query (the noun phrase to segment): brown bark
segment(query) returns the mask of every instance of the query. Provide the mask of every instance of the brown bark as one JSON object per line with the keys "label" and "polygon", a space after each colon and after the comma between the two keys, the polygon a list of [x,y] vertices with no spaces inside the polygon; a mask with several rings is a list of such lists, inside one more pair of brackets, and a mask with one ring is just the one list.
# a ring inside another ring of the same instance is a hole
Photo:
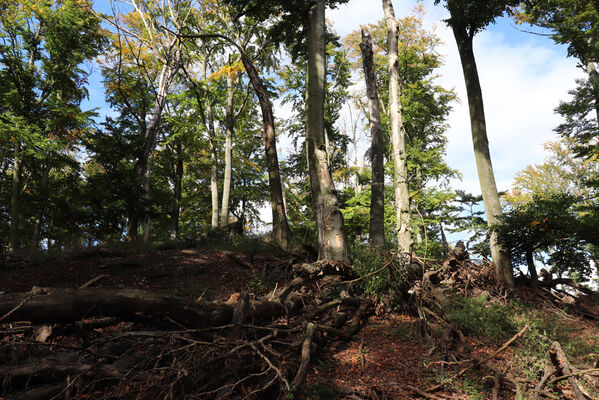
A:
{"label": "brown bark", "polygon": [[409,261],[411,257],[411,251],[413,242],[410,215],[410,203],[408,183],[407,156],[405,138],[406,137],[401,108],[401,83],[398,54],[398,26],[391,0],[382,0],[387,26],[388,48],[389,92],[389,113],[391,124],[392,157],[394,166],[393,177],[395,196],[395,201],[398,247],[398,254]]}
{"label": "brown bark", "polygon": [[538,281],[538,276],[534,260],[533,252],[531,250],[527,250],[526,252],[526,256],[527,266],[530,274],[531,280],[531,284],[534,288],[538,287],[539,279]]}
{"label": "brown bark", "polygon": [[290,232],[284,205],[276,142],[274,118],[270,96],[251,59],[241,50],[241,60],[247,73],[251,83],[257,95],[262,112],[264,132],[265,148],[267,165],[269,176],[269,183],[273,221],[273,236],[276,242],[285,249],[289,247]]}
{"label": "brown bark", "polygon": [[362,30],[362,42],[360,46],[363,58],[363,65],[369,104],[369,119],[371,130],[371,147],[370,151],[372,174],[370,214],[370,227],[369,234],[370,244],[376,247],[383,247],[385,242],[384,227],[384,146],[380,114],[378,92],[375,75],[373,59],[373,46],[372,39],[369,33]]}
{"label": "brown bark", "polygon": [[[452,20],[452,28],[459,52],[467,91],[470,115],[472,136],[477,169],[485,211],[489,225],[500,223],[498,217],[503,215],[493,171],[489,149],[482,93],[473,50],[473,33],[467,31],[467,27],[464,21],[463,12],[455,0],[447,0]],[[491,252],[496,274],[503,284],[509,287],[514,287],[513,271],[509,256],[505,248],[498,243],[497,233],[493,230],[490,242]]]}
{"label": "brown bark", "polygon": [[[38,322],[70,322],[96,316],[115,316],[125,318],[133,318],[140,313],[154,317],[168,317],[187,326],[199,328],[230,324],[233,313],[233,306],[206,302],[192,302],[180,297],[136,289],[86,288],[83,289],[49,289],[49,294],[15,293],[0,295],[0,315],[10,314],[1,322],[25,321]],[[251,316],[256,319],[269,319],[282,313],[284,308],[278,303],[259,301],[251,301]]]}
{"label": "brown bark", "polygon": [[339,209],[336,191],[329,169],[324,134],[324,106],[326,69],[325,40],[325,7],[324,0],[317,0],[311,10],[308,38],[308,65],[306,101],[306,135],[308,164],[312,197],[316,219],[319,247],[319,258],[344,261],[350,260],[344,227],[343,217]]}

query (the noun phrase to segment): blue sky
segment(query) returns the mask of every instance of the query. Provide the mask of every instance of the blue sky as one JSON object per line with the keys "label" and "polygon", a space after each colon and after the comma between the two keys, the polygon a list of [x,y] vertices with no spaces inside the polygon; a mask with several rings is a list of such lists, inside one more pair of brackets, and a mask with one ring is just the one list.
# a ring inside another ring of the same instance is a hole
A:
{"label": "blue sky", "polygon": [[[544,157],[543,142],[556,139],[552,130],[560,123],[560,119],[553,111],[560,101],[568,98],[568,90],[575,87],[575,79],[583,76],[574,59],[568,58],[565,46],[558,46],[549,38],[519,31],[511,19],[502,18],[475,37],[475,53],[482,86],[491,154],[499,190],[509,189],[515,174],[530,164],[542,162]],[[400,18],[411,14],[414,7],[419,4],[423,5],[427,13],[424,18],[425,26],[434,30],[444,43],[439,50],[445,57],[445,64],[439,71],[438,82],[446,88],[455,88],[460,100],[449,117],[448,148],[446,160],[450,166],[461,171],[464,179],[451,183],[454,187],[466,190],[474,194],[480,194],[472,147],[466,92],[458,54],[452,33],[442,20],[448,16],[443,6],[434,6],[433,0],[393,1],[396,17]],[[351,0],[346,4],[328,12],[327,18],[333,21],[339,34],[344,35],[359,28],[360,24],[371,23],[383,17],[381,1],[373,0]],[[536,27],[519,27],[525,29],[540,31]]]}
{"label": "blue sky", "polygon": [[[542,143],[556,138],[552,131],[561,121],[552,111],[561,101],[568,98],[567,91],[574,87],[575,78],[583,76],[574,59],[567,58],[566,47],[555,45],[551,39],[518,31],[511,19],[503,18],[475,37],[475,50],[484,98],[491,152],[499,190],[508,189],[515,174],[530,164],[541,162],[545,156]],[[432,0],[393,1],[397,18],[409,16],[416,5],[422,4],[427,12],[424,19],[427,27],[435,30],[444,43],[439,50],[445,57],[445,64],[438,72],[438,82],[448,88],[455,88],[460,99],[449,118],[447,163],[463,173],[463,180],[451,183],[456,187],[476,194],[480,193],[474,162],[465,89],[459,58],[452,34],[442,21],[447,15],[443,6],[434,6]],[[338,33],[342,36],[359,28],[361,24],[371,23],[383,17],[381,2],[377,0],[352,0],[336,9],[327,11],[327,18],[333,22]],[[90,77],[90,99],[83,104],[85,108],[99,107],[100,121],[111,112],[104,100],[104,91],[98,66],[91,66],[93,72]],[[94,2],[94,9],[110,14],[110,0],[99,0]],[[277,117],[285,117],[289,111],[275,103]],[[283,136],[280,148],[283,153],[289,148],[288,142]]]}

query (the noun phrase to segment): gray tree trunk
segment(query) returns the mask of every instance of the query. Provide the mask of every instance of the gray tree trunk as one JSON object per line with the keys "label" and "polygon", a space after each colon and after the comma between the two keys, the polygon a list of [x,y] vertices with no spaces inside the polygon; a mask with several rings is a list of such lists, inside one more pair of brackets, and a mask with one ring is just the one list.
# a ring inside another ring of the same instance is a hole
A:
{"label": "gray tree trunk", "polygon": [[[44,206],[40,205],[34,224],[32,237],[32,241],[30,246],[30,250],[33,254],[37,253],[40,247],[41,224],[45,210]],[[45,200],[47,199],[48,193],[49,178],[50,166],[42,166],[42,174],[40,186],[40,197]]]}
{"label": "gray tree trunk", "polygon": [[173,178],[174,178],[174,203],[171,218],[171,229],[170,238],[174,240],[179,238],[179,229],[180,207],[182,192],[183,164],[183,147],[179,138],[175,144],[175,152],[177,156]]}
{"label": "gray tree trunk", "polygon": [[403,122],[401,104],[401,85],[398,55],[398,26],[391,0],[382,0],[383,7],[387,26],[388,48],[389,92],[389,112],[391,124],[392,159],[394,164],[393,179],[394,186],[398,248],[398,254],[403,258],[410,259],[413,241],[410,214],[407,161],[407,156],[405,140],[405,129]]}
{"label": "gray tree trunk", "polygon": [[149,245],[150,239],[150,210],[149,210],[151,198],[150,192],[151,186],[150,178],[151,173],[150,168],[150,159],[155,147],[156,136],[162,113],[165,105],[169,87],[180,65],[180,50],[175,50],[172,54],[172,59],[168,60],[163,66],[160,74],[156,99],[152,110],[151,117],[144,133],[144,144],[142,152],[137,161],[136,166],[136,170],[139,181],[139,187],[143,189],[144,207],[144,243]]}
{"label": "gray tree trunk", "polygon": [[225,166],[220,220],[220,226],[225,227],[228,223],[229,207],[231,186],[232,184],[232,143],[234,124],[234,86],[234,77],[231,73],[227,75],[227,100],[225,122]]}
{"label": "gray tree trunk", "polygon": [[371,131],[371,142],[370,155],[372,172],[369,239],[372,246],[379,247],[383,247],[385,242],[384,225],[384,146],[380,114],[378,92],[375,75],[373,59],[373,44],[372,39],[369,33],[362,30],[362,42],[360,46],[363,58],[363,65],[369,105],[369,119]]}
{"label": "gray tree trunk", "polygon": [[14,155],[14,159],[12,175],[11,200],[10,213],[10,225],[8,249],[8,254],[14,254],[18,245],[18,235],[20,210],[19,209],[19,202],[21,183],[21,170],[22,166],[21,149],[21,144],[18,140],[15,142]]}
{"label": "gray tree trunk", "polygon": [[[489,225],[501,222],[498,217],[502,215],[502,211],[493,171],[489,149],[482,93],[472,45],[474,37],[468,33],[464,24],[460,24],[462,12],[453,0],[449,0],[448,4],[453,22],[452,27],[459,52],[467,91],[469,106],[473,144],[477,169],[485,211]],[[490,241],[491,253],[497,276],[507,287],[514,287],[514,282],[512,266],[507,250],[498,242],[497,232],[492,232]]]}
{"label": "gray tree trunk", "polygon": [[[205,127],[208,135],[209,141],[211,164],[210,174],[211,202],[211,228],[218,228],[219,216],[219,212],[218,175],[218,160],[216,144],[216,134],[214,124],[214,117],[212,108],[212,104],[209,98],[208,92],[206,89],[204,99],[204,107],[206,116]],[[202,59],[200,63],[200,77],[205,83],[207,80],[207,68],[208,58],[207,53],[202,46]]]}
{"label": "gray tree trunk", "polygon": [[317,0],[313,6],[311,11],[308,35],[308,66],[306,100],[306,136],[311,190],[317,226],[319,246],[319,258],[344,261],[349,261],[348,247],[344,227],[343,217],[339,209],[336,192],[327,161],[327,152],[324,135],[324,111],[326,68],[325,39],[325,0]]}

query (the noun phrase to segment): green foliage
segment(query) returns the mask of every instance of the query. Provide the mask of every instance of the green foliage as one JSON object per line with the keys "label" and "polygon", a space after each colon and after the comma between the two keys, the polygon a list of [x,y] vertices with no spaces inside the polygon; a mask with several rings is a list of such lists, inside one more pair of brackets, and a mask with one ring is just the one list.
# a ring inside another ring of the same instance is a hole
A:
{"label": "green foliage", "polygon": [[527,265],[527,253],[533,252],[549,254],[546,261],[552,267],[552,271],[561,276],[565,273],[575,276],[584,281],[589,279],[592,273],[591,262],[591,254],[588,250],[588,244],[580,234],[581,224],[575,208],[578,197],[565,194],[559,194],[547,198],[533,197],[532,201],[516,207],[504,214],[501,218],[501,223],[492,227],[498,232],[499,239],[510,251],[512,261],[517,265]]}
{"label": "green foliage", "polygon": [[[497,18],[502,16],[512,10],[509,8],[519,5],[520,0],[444,0],[444,6],[451,12],[451,17],[446,20],[447,24],[452,27],[464,30],[470,38],[486,28],[490,24],[494,23]],[[435,0],[435,4],[441,3],[441,0]]]}
{"label": "green foliage", "polygon": [[409,288],[409,266],[402,263],[389,252],[378,249],[359,243],[355,243],[350,247],[350,252],[352,257],[354,270],[359,276],[364,278],[357,285],[368,295],[376,296],[389,305],[394,306],[401,302],[401,298]]}
{"label": "green foliage", "polygon": [[488,303],[489,298],[488,295],[483,295],[473,298],[457,296],[453,299],[447,311],[452,320],[472,334],[487,338],[494,342],[498,343],[509,338],[516,332],[511,318],[511,314],[513,310],[499,303]]}
{"label": "green foliage", "polygon": [[543,370],[547,359],[550,346],[553,341],[558,341],[562,346],[569,357],[580,357],[599,350],[599,340],[582,336],[579,331],[580,327],[578,323],[564,311],[556,309],[541,309],[538,304],[530,304],[516,298],[507,303],[501,303],[485,295],[474,298],[455,296],[445,310],[455,322],[465,327],[470,333],[497,345],[504,342],[528,324],[530,328],[511,346],[515,347],[514,356],[514,363],[531,380],[538,379],[538,371]]}

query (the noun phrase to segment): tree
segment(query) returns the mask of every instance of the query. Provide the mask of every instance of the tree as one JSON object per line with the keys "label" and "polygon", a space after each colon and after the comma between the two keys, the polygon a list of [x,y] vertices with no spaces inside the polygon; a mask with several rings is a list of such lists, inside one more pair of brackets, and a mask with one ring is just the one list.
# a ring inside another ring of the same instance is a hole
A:
{"label": "tree", "polygon": [[325,259],[345,261],[349,260],[349,255],[343,221],[343,217],[340,211],[334,183],[330,174],[327,150],[325,143],[324,110],[326,57],[325,40],[325,0],[317,0],[311,10],[308,33],[308,64],[306,104],[306,132],[308,167],[310,175],[310,183],[313,203],[316,216],[316,227],[318,232],[319,258]]}
{"label": "tree", "polygon": [[524,13],[518,14],[520,21],[532,23],[551,30],[553,40],[557,43],[568,45],[568,55],[579,59],[579,65],[587,74],[587,80],[577,80],[577,88],[569,92],[574,96],[571,101],[561,103],[556,111],[566,118],[566,122],[561,125],[555,130],[563,136],[574,138],[578,143],[576,150],[579,155],[590,158],[599,156],[599,148],[596,142],[597,133],[599,125],[599,73],[597,66],[599,59],[599,41],[597,37],[596,27],[599,23],[599,4],[593,0],[581,0],[577,1],[563,0],[528,0],[524,3]]}
{"label": "tree", "polygon": [[[155,97],[148,121],[145,127],[143,146],[138,156],[135,168],[138,178],[138,185],[144,197],[144,243],[149,244],[151,238],[150,234],[151,172],[151,156],[155,148],[156,137],[163,110],[165,106],[169,88],[183,61],[183,51],[181,38],[175,32],[185,28],[191,13],[192,3],[180,0],[171,0],[159,3],[129,1],[123,0],[133,11],[124,16],[114,15],[111,22],[117,30],[117,36],[114,41],[115,49],[121,54],[128,53],[140,71],[147,71],[148,64],[140,55],[145,52],[146,61],[151,54],[151,62],[157,62],[156,68],[160,70],[156,80]],[[135,216],[131,216],[128,226],[128,238],[135,238],[137,234],[137,221]]]}
{"label": "tree", "polygon": [[383,0],[383,6],[387,27],[389,83],[389,112],[391,124],[391,133],[393,169],[393,180],[395,195],[396,218],[397,224],[396,228],[398,244],[398,254],[407,260],[411,260],[412,242],[412,228],[410,218],[410,202],[408,186],[407,154],[405,141],[406,137],[401,108],[401,81],[398,57],[398,26],[391,0]]}
{"label": "tree", "polygon": [[[510,5],[517,5],[518,1],[492,0],[488,1],[472,0],[446,0],[445,5],[450,13],[450,18],[445,21],[452,28],[460,56],[468,98],[473,142],[477,169],[486,214],[489,225],[501,222],[497,218],[503,214],[496,185],[489,149],[482,93],[473,48],[473,42],[474,36],[506,11],[506,7]],[[490,238],[491,253],[497,276],[505,286],[512,287],[514,283],[512,267],[508,254],[498,241],[497,234],[494,230]],[[434,4],[438,4],[441,0],[436,0]]]}
{"label": "tree", "polygon": [[584,281],[589,279],[592,273],[591,262],[591,250],[588,244],[581,235],[583,226],[574,205],[580,200],[575,196],[561,193],[545,197],[534,196],[531,201],[515,207],[500,218],[501,224],[492,226],[497,231],[500,242],[509,249],[515,264],[526,265],[530,274],[532,287],[538,286],[538,276],[535,261],[535,256],[540,257],[543,253],[548,254],[547,262],[552,268],[552,272],[556,273],[561,277],[565,272],[574,277],[579,281]]}
{"label": "tree", "polygon": [[370,243],[376,247],[382,247],[385,241],[384,226],[384,146],[380,113],[378,92],[374,68],[373,51],[373,45],[371,36],[362,29],[361,31],[362,41],[360,45],[362,53],[364,74],[366,82],[372,142],[370,152],[372,175],[370,209]]}
{"label": "tree", "polygon": [[[459,175],[448,166],[443,159],[447,142],[445,134],[447,128],[446,119],[456,94],[436,84],[435,72],[443,62],[437,50],[439,40],[434,33],[424,29],[422,20],[423,10],[418,7],[413,15],[398,19],[398,61],[402,83],[401,101],[406,150],[411,219],[414,242],[414,251],[421,256],[437,254],[443,242],[441,225],[446,218],[449,201],[454,196],[448,186],[448,179]],[[384,154],[389,162],[386,169],[387,173],[392,172],[393,168],[390,145],[391,123],[387,106],[389,102],[388,33],[385,19],[366,26],[374,45],[374,72],[377,83],[380,100],[382,129],[385,146]],[[347,196],[356,196],[362,199],[342,200],[344,216],[352,227],[352,232],[366,230],[367,226],[359,227],[354,224],[362,220],[360,213],[366,211],[359,206],[365,201],[370,202],[370,197],[347,193]],[[358,73],[363,72],[363,63],[360,57],[361,31],[354,31],[342,39],[352,66]],[[395,232],[397,214],[394,210],[394,206],[385,204],[385,227],[387,232]],[[394,199],[394,187],[385,194],[385,199]],[[389,239],[396,241],[398,236],[394,233]],[[354,203],[349,212],[349,202]],[[365,106],[358,110],[368,110]],[[364,182],[368,181],[364,175]]]}
{"label": "tree", "polygon": [[[19,231],[21,227],[22,179],[23,173],[28,173],[29,186],[37,186],[37,195],[44,199],[39,203],[47,205],[49,175],[53,165],[61,164],[60,159],[66,159],[66,153],[90,126],[92,113],[80,110],[80,103],[87,94],[84,84],[87,73],[80,68],[83,62],[97,56],[106,43],[98,18],[90,12],[89,4],[82,1],[66,0],[58,4],[30,1],[8,2],[3,6],[4,11],[0,17],[0,55],[2,63],[0,70],[0,109],[1,113],[0,133],[10,138],[9,144],[12,149],[12,172],[10,217],[9,252],[14,252],[19,246]],[[35,222],[32,228],[32,249],[37,250],[40,237],[40,225],[45,207],[41,206],[32,218]]]}
{"label": "tree", "polygon": [[[268,169],[272,213],[273,217],[273,238],[284,248],[288,248],[290,232],[285,212],[276,144],[276,137],[273,111],[269,92],[254,63],[252,56],[258,55],[251,52],[246,48],[254,39],[260,51],[265,50],[269,44],[261,34],[265,30],[257,28],[257,22],[249,18],[244,21],[248,24],[240,27],[241,31],[237,32],[234,38],[222,33],[204,33],[197,31],[192,34],[180,35],[187,38],[217,38],[225,41],[239,52],[240,59],[257,96],[261,108],[263,121],[265,150]],[[228,21],[225,17],[221,17],[224,22]]]}

